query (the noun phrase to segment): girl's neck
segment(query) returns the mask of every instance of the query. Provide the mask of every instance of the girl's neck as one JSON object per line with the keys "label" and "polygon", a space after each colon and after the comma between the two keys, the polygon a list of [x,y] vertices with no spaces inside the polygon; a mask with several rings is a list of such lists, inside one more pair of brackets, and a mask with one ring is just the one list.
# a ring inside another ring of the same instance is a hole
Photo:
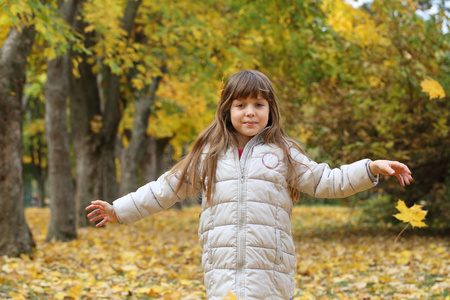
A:
{"label": "girl's neck", "polygon": [[246,145],[251,139],[260,134],[262,134],[260,133],[266,129],[264,129],[258,133],[254,136],[246,136],[237,132],[235,132],[237,141],[237,145],[238,149],[244,149]]}
{"label": "girl's neck", "polygon": [[238,149],[244,149],[246,145],[251,139],[253,137],[239,136],[237,138],[238,146],[237,144]]}

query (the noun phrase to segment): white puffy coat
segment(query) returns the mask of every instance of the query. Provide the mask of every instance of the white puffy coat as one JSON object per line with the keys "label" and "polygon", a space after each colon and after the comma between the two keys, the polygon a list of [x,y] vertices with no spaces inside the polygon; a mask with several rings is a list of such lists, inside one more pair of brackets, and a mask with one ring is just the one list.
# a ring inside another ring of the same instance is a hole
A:
{"label": "white puffy coat", "polygon": [[[273,145],[266,145],[260,134],[247,143],[240,160],[237,149],[230,149],[219,159],[217,167],[215,191],[209,203],[203,200],[199,231],[199,239],[203,250],[202,263],[205,274],[204,280],[208,299],[222,299],[230,291],[242,299],[279,299],[288,300],[293,296],[295,288],[294,274],[296,262],[294,244],[291,235],[291,221],[293,204],[289,196],[287,181],[287,169],[281,149]],[[298,183],[297,188],[301,191],[316,197],[327,198],[346,197],[374,186],[377,182],[377,178],[373,177],[368,170],[368,159],[342,166],[338,169],[330,169],[328,165],[313,162],[293,148],[290,153],[294,159],[302,164],[297,165]],[[114,202],[115,212],[122,223],[128,224],[169,207],[188,196],[183,188],[176,197],[173,192],[178,182],[175,176],[165,178],[166,173],[156,181],[151,182]]]}

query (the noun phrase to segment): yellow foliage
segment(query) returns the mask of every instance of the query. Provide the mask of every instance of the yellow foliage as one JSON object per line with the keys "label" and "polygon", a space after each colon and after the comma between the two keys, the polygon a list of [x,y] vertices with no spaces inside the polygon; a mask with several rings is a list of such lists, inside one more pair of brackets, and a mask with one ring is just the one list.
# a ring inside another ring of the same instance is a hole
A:
{"label": "yellow foliage", "polygon": [[102,116],[100,115],[94,115],[94,116],[90,121],[90,125],[91,131],[95,133],[99,133],[103,125],[102,120]]}
{"label": "yellow foliage", "polygon": [[140,79],[134,78],[130,81],[132,81],[132,86],[137,89],[140,90],[142,90],[144,86],[144,84],[142,80]]}
{"label": "yellow foliage", "polygon": [[445,93],[442,87],[438,82],[431,78],[425,78],[421,83],[422,91],[429,94],[430,99],[439,98],[437,99],[443,98],[445,97]]}
{"label": "yellow foliage", "polygon": [[436,136],[445,137],[447,137],[449,132],[449,128],[447,125],[448,119],[446,118],[439,118],[433,125]]}
{"label": "yellow foliage", "polygon": [[[26,208],[27,220],[37,244],[37,248],[31,260],[27,255],[19,258],[0,257],[0,284],[7,294],[0,292],[0,296],[30,299],[117,299],[183,299],[199,300],[206,299],[201,262],[202,251],[198,241],[198,217],[201,207],[193,206],[180,211],[167,210],[132,225],[109,224],[105,229],[91,228],[78,228],[78,240],[65,243],[60,242],[50,243],[45,242],[50,214],[49,208]],[[292,214],[292,231],[295,243],[297,263],[295,279],[297,288],[294,299],[328,299],[331,294],[341,294],[343,299],[390,299],[394,294],[397,299],[444,299],[450,283],[450,254],[448,240],[444,237],[419,236],[394,244],[386,236],[392,233],[380,231],[367,235],[358,230],[359,209],[315,206],[311,207],[294,207]],[[232,294],[227,294],[228,299],[235,299]]]}
{"label": "yellow foliage", "polygon": [[39,133],[42,133],[43,135],[45,128],[45,120],[43,119],[34,119],[24,130],[24,134],[30,136],[30,137],[34,136]]}
{"label": "yellow foliage", "polygon": [[[11,15],[18,16],[20,20],[23,24],[30,25],[31,21],[29,17],[33,14],[32,10],[29,5],[28,1],[24,0],[20,0],[16,1],[10,1],[8,4],[10,12]],[[5,18],[3,22],[5,22],[7,17],[5,15]],[[12,25],[12,21],[10,24]],[[8,20],[11,21],[11,19]]]}
{"label": "yellow foliage", "polygon": [[54,48],[48,47],[44,49],[44,51],[43,55],[49,59],[50,60],[54,59],[55,57],[56,59],[56,52]]}
{"label": "yellow foliage", "polygon": [[327,21],[337,33],[347,40],[360,44],[362,46],[370,46],[374,45],[387,46],[391,45],[389,39],[384,38],[385,35],[380,27],[371,19],[369,14],[363,10],[354,8],[342,0],[325,0],[322,4],[322,8],[327,15]]}
{"label": "yellow foliage", "polygon": [[370,76],[369,78],[369,82],[372,87],[375,88],[382,86],[384,86],[384,84],[381,79],[381,78],[374,76]]}
{"label": "yellow foliage", "polygon": [[144,65],[140,64],[139,63],[136,67],[138,71],[142,74],[145,74],[147,71],[146,67]]}
{"label": "yellow foliage", "polygon": [[93,24],[91,24],[89,25],[84,28],[84,32],[87,33],[95,30],[95,25]]}
{"label": "yellow foliage", "polygon": [[[95,29],[97,34],[101,35],[97,42],[93,47],[93,52],[98,56],[104,56],[103,63],[109,66],[114,74],[120,74],[133,67],[133,63],[138,59],[135,54],[135,49],[127,43],[127,34],[121,26],[123,14],[126,3],[125,1],[94,0],[84,2],[83,9],[84,20],[89,24],[85,27],[85,32],[89,32]],[[104,9],[106,7],[109,9]]]}
{"label": "yellow foliage", "polygon": [[125,135],[123,135],[122,138],[122,144],[124,148],[127,148],[128,147],[130,142],[127,136]]}
{"label": "yellow foliage", "polygon": [[23,295],[18,293],[10,292],[9,294],[12,298],[14,300],[26,300],[26,299]]}
{"label": "yellow foliage", "polygon": [[236,296],[230,291],[228,291],[227,296],[222,299],[226,300],[237,300]]}
{"label": "yellow foliage", "polygon": [[67,292],[67,295],[74,299],[80,299],[81,296],[84,288],[84,285],[81,283],[77,283],[71,287]]}
{"label": "yellow foliage", "polygon": [[116,182],[119,183],[120,183],[121,166],[120,161],[116,156],[115,160],[116,172]]}
{"label": "yellow foliage", "polygon": [[[122,135],[125,130],[133,130],[134,124],[134,119],[135,108],[134,103],[129,103],[124,111],[123,115],[119,124],[118,132],[119,136]],[[127,144],[126,144],[127,147],[129,145]],[[124,145],[125,146],[125,142]]]}
{"label": "yellow foliage", "polygon": [[2,45],[9,32],[9,30],[13,24],[12,23],[11,19],[7,15],[3,14],[0,14],[0,45]]}
{"label": "yellow foliage", "polygon": [[191,143],[197,136],[213,119],[213,112],[208,110],[206,97],[207,93],[201,94],[205,91],[199,91],[194,88],[197,83],[191,80],[187,79],[183,81],[174,76],[170,77],[166,76],[160,84],[157,93],[158,100],[154,102],[154,112],[149,118],[149,122],[147,134],[158,138],[169,137],[173,137],[170,142],[174,147],[174,158],[177,159],[181,157],[185,145]]}
{"label": "yellow foliage", "polygon": [[24,164],[30,164],[32,161],[31,157],[29,156],[24,155],[22,158],[23,165]]}
{"label": "yellow foliage", "polygon": [[78,56],[71,59],[72,60],[72,64],[73,66],[72,71],[73,75],[77,78],[80,78],[81,76],[78,66],[80,65],[78,64],[82,62],[82,58]]}
{"label": "yellow foliage", "polygon": [[173,55],[178,53],[178,51],[177,47],[176,47],[170,46],[172,47],[167,47],[165,50],[166,53],[170,55]]}
{"label": "yellow foliage", "polygon": [[410,223],[413,227],[424,227],[428,226],[422,221],[424,220],[427,213],[427,211],[423,211],[421,205],[414,204],[410,209],[406,206],[404,201],[400,200],[399,200],[397,205],[396,208],[401,212],[393,216],[406,223]]}

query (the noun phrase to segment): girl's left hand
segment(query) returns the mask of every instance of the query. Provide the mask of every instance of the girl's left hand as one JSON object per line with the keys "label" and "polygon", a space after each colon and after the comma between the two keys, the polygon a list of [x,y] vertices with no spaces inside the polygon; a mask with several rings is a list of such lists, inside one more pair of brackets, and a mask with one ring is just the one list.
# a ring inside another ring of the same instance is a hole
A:
{"label": "girl's left hand", "polygon": [[404,164],[396,161],[382,160],[377,160],[370,163],[369,166],[371,173],[375,176],[379,174],[386,175],[393,175],[397,177],[401,185],[405,187],[405,182],[408,186],[413,180],[411,174],[412,174],[408,167]]}
{"label": "girl's left hand", "polygon": [[88,210],[92,210],[95,209],[94,211],[90,212],[86,217],[90,218],[90,222],[94,222],[99,220],[102,219],[102,221],[97,224],[96,223],[96,227],[99,227],[104,225],[109,222],[117,222],[118,220],[113,207],[112,205],[104,201],[99,200],[91,201],[91,205],[88,206],[84,209]]}

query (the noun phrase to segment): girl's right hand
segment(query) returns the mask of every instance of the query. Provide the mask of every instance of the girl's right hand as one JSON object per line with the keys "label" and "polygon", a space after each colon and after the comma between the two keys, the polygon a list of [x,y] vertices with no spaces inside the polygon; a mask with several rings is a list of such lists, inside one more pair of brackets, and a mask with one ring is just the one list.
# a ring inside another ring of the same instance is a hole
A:
{"label": "girl's right hand", "polygon": [[102,221],[97,224],[96,223],[96,227],[100,227],[104,225],[109,222],[117,222],[118,220],[112,205],[104,201],[98,200],[96,200],[91,202],[91,204],[84,209],[89,210],[95,209],[95,210],[91,212],[86,216],[90,218],[90,222],[94,222],[103,219]]}
{"label": "girl's right hand", "polygon": [[387,175],[393,175],[397,177],[399,181],[402,186],[409,185],[413,180],[411,172],[408,167],[404,164],[396,161],[382,160],[377,160],[369,163],[369,169],[373,176],[377,176],[378,174]]}

